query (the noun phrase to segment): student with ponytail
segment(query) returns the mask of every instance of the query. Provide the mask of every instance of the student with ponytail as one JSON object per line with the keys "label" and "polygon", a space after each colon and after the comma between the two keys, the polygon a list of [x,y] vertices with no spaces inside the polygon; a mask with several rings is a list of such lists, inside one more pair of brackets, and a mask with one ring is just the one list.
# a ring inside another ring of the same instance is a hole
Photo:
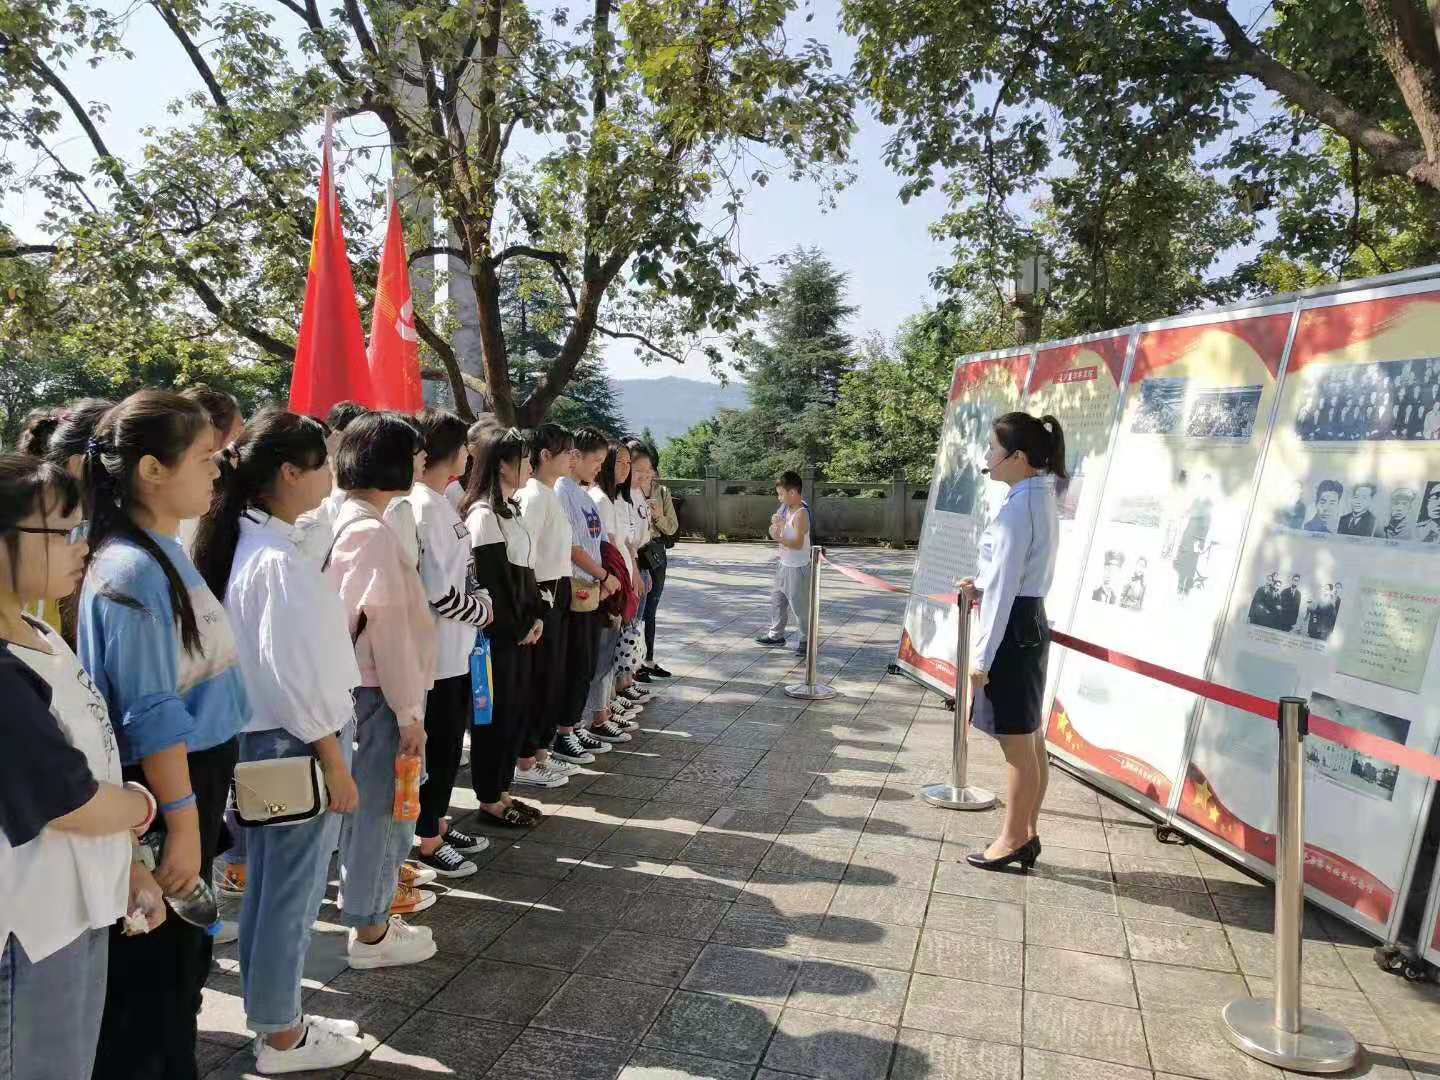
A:
{"label": "student with ponytail", "polygon": [[248,1026],[262,1037],[257,1044],[257,1071],[268,1074],[340,1067],[361,1057],[366,1049],[353,1024],[302,1015],[301,981],[314,919],[318,913],[342,818],[357,807],[358,791],[350,772],[354,733],[352,692],[361,682],[341,600],[297,544],[296,519],[318,506],[332,488],[323,426],[314,419],[269,407],[255,416],[219,458],[220,476],[212,509],[199,521],[194,550],[196,565],[231,617],[252,713],[240,737],[241,762],[312,756],[321,762],[331,810],[302,823],[247,829],[248,875],[239,926],[239,958]]}
{"label": "student with ponytail", "polygon": [[977,630],[972,643],[971,668],[973,726],[998,738],[1008,766],[1008,789],[1001,833],[987,849],[967,856],[968,863],[983,869],[1001,869],[1013,862],[1028,869],[1040,855],[1039,816],[1048,780],[1048,760],[1040,727],[1050,633],[1043,601],[1053,581],[1058,537],[1057,491],[1068,480],[1063,432],[1057,418],[1012,411],[993,422],[986,459],[989,477],[1010,486],[1010,491],[981,540],[978,578],[960,582],[961,590],[977,604]]}
{"label": "student with ponytail", "polygon": [[[222,817],[237,755],[237,734],[248,718],[248,707],[228,616],[175,537],[180,522],[208,510],[216,474],[210,419],[200,406],[169,391],[143,390],[106,412],[88,443],[83,471],[90,551],[79,607],[79,657],[106,703],[115,729],[125,779],[144,783],[158,801],[166,836],[155,879],[168,895],[184,895],[209,868],[222,845]],[[96,1078],[194,1077],[198,1010],[211,959],[211,941],[202,930],[173,917],[150,935],[128,938],[112,934],[107,994],[95,1072]]]}

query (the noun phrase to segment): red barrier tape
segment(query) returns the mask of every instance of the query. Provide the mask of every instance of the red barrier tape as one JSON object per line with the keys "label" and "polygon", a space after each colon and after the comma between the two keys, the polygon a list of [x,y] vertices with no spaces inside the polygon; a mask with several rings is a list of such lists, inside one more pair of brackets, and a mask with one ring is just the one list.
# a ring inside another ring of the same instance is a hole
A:
{"label": "red barrier tape", "polygon": [[[1248,712],[1273,722],[1278,722],[1278,702],[1177,672],[1115,650],[1104,647],[1060,631],[1052,630],[1052,640],[1058,644],[1096,659],[1221,704]],[[1347,727],[1312,712],[1309,719],[1310,733],[1338,744],[1440,782],[1440,759],[1379,736]],[[858,583],[893,593],[905,593],[909,591],[875,576],[835,562],[822,553],[822,560],[846,577]],[[941,596],[925,596],[929,600],[949,604],[957,602],[957,593]]]}

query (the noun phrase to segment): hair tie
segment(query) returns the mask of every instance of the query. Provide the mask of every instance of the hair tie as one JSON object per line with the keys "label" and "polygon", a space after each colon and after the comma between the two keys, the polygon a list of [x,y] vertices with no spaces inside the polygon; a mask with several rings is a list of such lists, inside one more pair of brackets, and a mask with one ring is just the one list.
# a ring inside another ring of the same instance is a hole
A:
{"label": "hair tie", "polygon": [[96,455],[104,453],[106,448],[99,439],[92,435],[87,438],[85,450],[88,455]]}

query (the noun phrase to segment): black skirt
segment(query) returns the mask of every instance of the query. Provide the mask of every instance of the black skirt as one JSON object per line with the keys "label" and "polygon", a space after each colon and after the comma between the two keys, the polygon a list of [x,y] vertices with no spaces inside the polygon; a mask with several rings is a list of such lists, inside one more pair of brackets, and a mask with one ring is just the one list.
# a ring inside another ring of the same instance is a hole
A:
{"label": "black skirt", "polygon": [[1042,597],[1016,597],[1005,632],[991,668],[986,686],[975,696],[972,707],[972,726],[993,735],[1026,735],[1039,731],[1046,679],[1047,661],[1051,635]]}

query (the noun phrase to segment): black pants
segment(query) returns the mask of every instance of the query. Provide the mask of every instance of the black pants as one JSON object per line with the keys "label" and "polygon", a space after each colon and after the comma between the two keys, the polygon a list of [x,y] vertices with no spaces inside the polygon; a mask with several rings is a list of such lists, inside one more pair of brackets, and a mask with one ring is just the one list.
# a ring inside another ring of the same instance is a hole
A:
{"label": "black pants", "polygon": [[596,666],[601,617],[598,611],[576,612],[567,612],[566,653],[563,681],[563,708],[560,716],[561,726],[583,726],[585,707]]}
{"label": "black pants", "polygon": [[651,588],[646,598],[643,614],[645,651],[645,659],[647,663],[653,661],[656,629],[656,618],[659,604],[665,583],[667,566],[663,565],[658,568],[652,568],[650,572],[652,580]]}
{"label": "black pants", "polygon": [[417,837],[427,839],[439,836],[442,819],[448,811],[460,763],[464,732],[470,725],[472,708],[469,674],[437,680],[427,697],[424,723],[426,734],[425,762],[427,777],[420,790],[420,812],[416,828]]}
{"label": "black pants", "polygon": [[532,693],[533,709],[529,731],[523,746],[522,756],[533,756],[536,750],[550,746],[563,711],[566,698],[566,689],[563,676],[566,660],[570,579],[566,577],[540,584],[541,591],[552,591],[555,604],[544,611],[542,638],[533,648],[536,654],[532,664]]}
{"label": "black pants", "polygon": [[[194,1080],[198,1075],[196,1056],[197,1026],[203,988],[211,967],[212,938],[170,912],[160,927],[150,933],[127,938],[116,929],[111,931],[106,998],[93,1075],[96,1080]],[[239,749],[235,739],[220,746],[188,755],[188,767],[199,818],[201,849],[201,876],[208,880],[212,861],[230,844],[222,821]],[[145,780],[139,765],[124,769],[125,780]]]}
{"label": "black pants", "polygon": [[480,802],[490,804],[499,802],[501,793],[509,790],[532,714],[531,685],[535,646],[493,647],[491,657],[493,706],[491,724],[472,728],[471,741],[472,786]]}

